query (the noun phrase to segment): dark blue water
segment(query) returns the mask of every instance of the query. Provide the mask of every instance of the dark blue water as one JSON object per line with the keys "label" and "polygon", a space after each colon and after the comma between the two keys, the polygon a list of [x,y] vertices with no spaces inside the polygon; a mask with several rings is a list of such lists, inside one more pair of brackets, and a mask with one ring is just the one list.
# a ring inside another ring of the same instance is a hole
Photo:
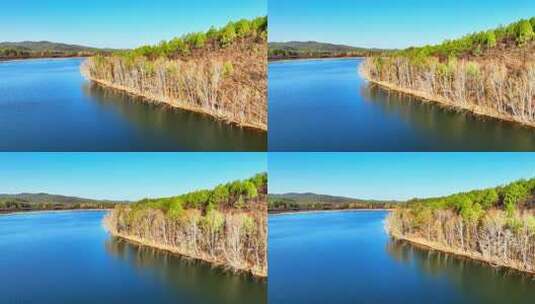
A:
{"label": "dark blue water", "polygon": [[232,126],[204,115],[147,103],[141,99],[110,89],[105,89],[86,80],[80,75],[80,66],[83,59],[35,60],[0,62],[0,151],[265,151],[267,144],[267,133]]}
{"label": "dark blue water", "polygon": [[63,212],[61,213],[40,213],[0,216],[0,303],[183,303],[265,303],[266,293],[265,282],[256,281],[246,276],[234,275],[211,267],[205,264],[186,260],[152,249],[138,247],[108,236],[101,224],[105,212]]}
{"label": "dark blue water", "polygon": [[403,303],[472,304],[532,303],[535,296],[535,282],[532,277],[496,270],[491,267],[446,255],[418,249],[405,243],[390,241],[384,231],[384,222],[387,212],[335,212],[288,215],[275,215],[269,217],[269,266],[268,295],[269,303],[368,303],[378,304]]}
{"label": "dark blue water", "polygon": [[275,151],[448,151],[535,151],[535,129],[526,128],[493,119],[482,119],[465,112],[457,112],[445,109],[432,103],[423,103],[415,98],[385,90],[370,84],[359,76],[358,69],[361,59],[331,59],[327,60],[304,60],[273,62],[269,64],[269,149]]}

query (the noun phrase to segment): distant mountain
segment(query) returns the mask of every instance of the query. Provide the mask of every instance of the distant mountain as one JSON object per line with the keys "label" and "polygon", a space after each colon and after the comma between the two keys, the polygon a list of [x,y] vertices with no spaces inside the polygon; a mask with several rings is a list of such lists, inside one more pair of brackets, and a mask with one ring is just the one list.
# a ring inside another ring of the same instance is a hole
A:
{"label": "distant mountain", "polygon": [[45,41],[23,41],[21,42],[0,42],[0,60],[24,59],[35,58],[59,58],[68,57],[91,56],[98,54],[112,53],[113,49],[102,49],[91,47]]}
{"label": "distant mountain", "polygon": [[129,201],[97,200],[77,197],[58,195],[43,193],[21,193],[19,194],[0,194],[0,212],[22,211],[41,210],[83,209],[99,209],[112,208],[117,204],[129,203]]}
{"label": "distant mountain", "polygon": [[386,51],[387,50],[375,49],[370,49],[366,48],[335,44],[312,41],[292,41],[288,42],[269,42],[269,54],[270,58],[295,58],[318,57],[331,57],[354,56],[366,56]]}
{"label": "distant mountain", "polygon": [[55,52],[87,52],[108,51],[112,49],[101,49],[93,47],[82,46],[78,45],[69,44],[52,42],[48,41],[23,41],[21,42],[0,42],[0,49],[15,49],[36,52],[50,51]]}
{"label": "distant mountain", "polygon": [[269,42],[269,49],[275,49],[300,52],[301,51],[324,52],[340,52],[363,51],[367,51],[371,49],[357,47],[327,43],[318,42],[314,41],[304,41],[306,42],[298,41],[292,41],[288,42]]}
{"label": "distant mountain", "polygon": [[329,209],[348,209],[371,208],[392,208],[397,204],[404,203],[400,201],[392,201],[370,200],[353,198],[312,193],[287,193],[283,194],[269,194],[270,210],[273,211],[308,210]]}
{"label": "distant mountain", "polygon": [[59,195],[44,193],[22,193],[18,194],[0,194],[0,201],[10,200],[14,200],[32,203],[60,203],[65,204],[88,203],[126,203],[127,201],[100,200],[91,199],[69,196]]}

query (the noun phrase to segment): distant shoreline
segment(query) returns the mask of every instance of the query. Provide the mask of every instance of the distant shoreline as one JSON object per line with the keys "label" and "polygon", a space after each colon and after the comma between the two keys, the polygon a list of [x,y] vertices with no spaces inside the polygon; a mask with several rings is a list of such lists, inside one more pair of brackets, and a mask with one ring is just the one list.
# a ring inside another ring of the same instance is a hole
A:
{"label": "distant shoreline", "polygon": [[0,216],[13,215],[27,214],[40,213],[57,213],[70,212],[74,212],[78,211],[81,212],[90,211],[94,212],[99,211],[110,211],[114,209],[105,208],[101,209],[91,208],[85,209],[79,208],[81,209],[66,209],[56,210],[52,209],[46,210],[33,210],[23,211],[19,210],[15,211],[0,211]]}
{"label": "distant shoreline", "polygon": [[352,208],[350,209],[339,209],[323,210],[319,209],[315,210],[300,210],[278,211],[268,211],[268,215],[273,216],[282,215],[303,214],[320,213],[324,213],[347,212],[363,212],[386,211],[391,211],[395,209],[379,208]]}
{"label": "distant shoreline", "polygon": [[289,62],[293,61],[308,60],[322,60],[343,59],[363,59],[367,57],[365,56],[329,56],[327,57],[298,57],[278,58],[268,58],[268,62],[283,62],[287,61]]}
{"label": "distant shoreline", "polygon": [[64,56],[62,57],[38,57],[18,58],[0,58],[0,63],[9,62],[25,61],[38,60],[59,60],[77,58],[87,58],[92,56]]}

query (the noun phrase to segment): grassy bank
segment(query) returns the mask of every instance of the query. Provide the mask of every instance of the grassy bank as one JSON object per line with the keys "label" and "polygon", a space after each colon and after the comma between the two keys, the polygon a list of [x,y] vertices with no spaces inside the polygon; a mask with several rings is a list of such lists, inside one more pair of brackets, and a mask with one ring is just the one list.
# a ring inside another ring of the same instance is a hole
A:
{"label": "grassy bank", "polygon": [[259,174],[249,179],[220,185],[211,190],[202,190],[170,198],[143,200],[131,205],[117,206],[105,219],[105,226],[114,235],[133,242],[204,261],[236,271],[247,272],[259,277],[267,277],[267,174]]}
{"label": "grassy bank", "polygon": [[228,23],[225,27],[219,29],[213,28],[203,33],[193,33],[167,41],[163,41],[157,46],[143,46],[131,51],[117,52],[109,56],[96,56],[87,60],[82,67],[83,74],[90,79],[103,85],[121,90],[175,107],[207,114],[213,117],[241,126],[267,130],[267,21],[267,17],[260,17],[253,20],[243,20]]}
{"label": "grassy bank", "polygon": [[470,111],[476,114],[517,122],[529,126],[535,126],[535,105],[533,101],[535,97],[535,17],[528,20],[521,20],[512,24],[487,31],[471,34],[459,39],[446,41],[442,44],[408,49],[369,58],[361,65],[361,74],[372,82],[396,91],[413,95],[449,106]]}
{"label": "grassy bank", "polygon": [[441,251],[467,257],[497,266],[507,267],[530,273],[535,273],[535,212],[533,203],[535,198],[535,179],[518,181],[507,185],[489,189],[460,193],[444,197],[411,201],[405,206],[396,209],[389,216],[386,223],[386,229],[393,238],[407,241]]}

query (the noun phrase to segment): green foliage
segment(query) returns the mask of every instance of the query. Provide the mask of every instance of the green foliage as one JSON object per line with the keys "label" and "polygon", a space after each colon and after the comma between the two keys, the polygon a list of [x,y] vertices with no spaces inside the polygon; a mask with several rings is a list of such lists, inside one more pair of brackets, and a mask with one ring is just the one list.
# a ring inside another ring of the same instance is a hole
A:
{"label": "green foliage", "polygon": [[184,213],[183,201],[179,198],[173,198],[170,203],[167,211],[167,215],[172,218],[176,219],[183,215],[183,211]]}
{"label": "green foliage", "polygon": [[185,209],[195,209],[202,210],[207,213],[223,208],[229,207],[246,208],[251,201],[256,198],[261,194],[267,191],[267,173],[260,173],[248,179],[219,185],[211,190],[200,190],[169,198],[151,199],[144,199],[132,205],[132,209],[136,210],[155,209],[161,210],[169,216],[173,218],[177,218],[181,216]]}
{"label": "green foliage", "polygon": [[485,36],[484,43],[487,48],[493,48],[497,46],[497,40],[495,32],[492,30],[490,30],[486,32]]}
{"label": "green foliage", "polygon": [[535,191],[535,179],[516,181],[504,186],[499,187],[454,194],[449,196],[436,198],[424,199],[416,199],[411,201],[406,205],[416,214],[427,211],[425,209],[433,210],[446,209],[450,209],[455,211],[462,216],[464,220],[472,222],[477,222],[483,217],[488,209],[493,208],[504,208],[509,218],[513,217],[517,214],[519,206],[526,201],[529,196]]}
{"label": "green foliage", "polygon": [[258,196],[258,192],[257,187],[253,182],[249,181],[245,181],[242,186],[243,190],[243,192],[246,196],[247,199],[253,199],[257,197]]}
{"label": "green foliage", "polygon": [[535,38],[535,34],[532,26],[529,20],[521,20],[518,26],[516,40],[519,45],[522,45],[528,42],[529,42]]}
{"label": "green foliage", "polygon": [[114,53],[125,58],[136,58],[143,57],[152,60],[154,60],[160,57],[174,58],[178,56],[189,56],[193,50],[216,46],[226,48],[236,41],[237,38],[260,37],[267,37],[267,17],[259,17],[252,20],[243,19],[235,23],[230,22],[222,28],[211,27],[207,32],[196,32],[187,34],[181,37],[174,38],[169,41],[162,41],[156,46],[147,45],[141,46],[131,51],[121,51]]}
{"label": "green foliage", "polygon": [[250,21],[245,19],[242,19],[236,23],[235,28],[237,37],[242,38],[246,37],[250,34],[252,30],[252,26]]}
{"label": "green foliage", "polygon": [[413,47],[394,53],[395,55],[399,55],[407,57],[416,63],[421,64],[425,62],[425,58],[432,56],[436,56],[443,59],[453,57],[457,57],[464,54],[480,55],[484,49],[491,49],[497,47],[499,43],[503,43],[514,42],[520,46],[535,39],[535,16],[529,20],[522,20],[505,26],[501,26],[495,29],[469,34],[458,39],[450,40],[446,40],[442,43],[437,45],[429,45],[422,47]]}
{"label": "green foliage", "polygon": [[225,47],[231,44],[237,37],[236,28],[234,24],[235,23],[229,22],[221,31],[219,37],[220,46]]}

